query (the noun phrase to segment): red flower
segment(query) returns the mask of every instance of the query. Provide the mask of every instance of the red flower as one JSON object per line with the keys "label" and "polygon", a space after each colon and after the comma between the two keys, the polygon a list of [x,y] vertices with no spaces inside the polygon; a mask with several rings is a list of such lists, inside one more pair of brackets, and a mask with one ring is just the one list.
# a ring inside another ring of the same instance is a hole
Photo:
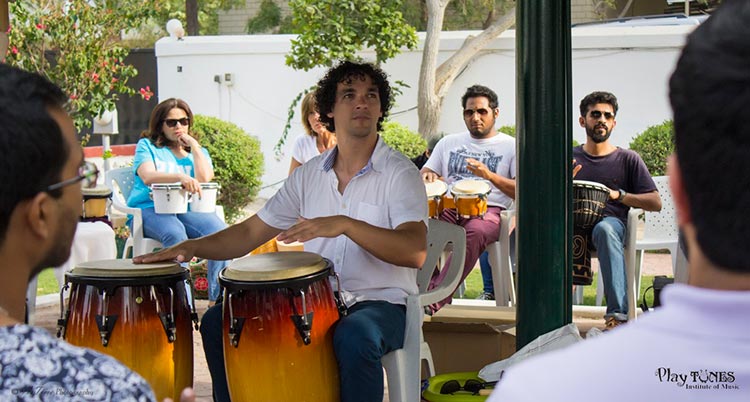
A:
{"label": "red flower", "polygon": [[96,83],[98,83],[100,82],[99,75],[97,74],[98,73],[92,72],[91,76],[93,81]]}
{"label": "red flower", "polygon": [[41,23],[37,23],[36,26],[36,28],[42,30],[46,29],[46,25],[45,25]]}
{"label": "red flower", "polygon": [[16,46],[13,46],[10,50],[12,54],[17,55],[19,52]]}
{"label": "red flower", "polygon": [[76,94],[72,94],[68,97],[72,100],[76,100],[78,98]]}
{"label": "red flower", "polygon": [[145,88],[140,88],[139,93],[141,94],[142,98],[146,100],[147,101],[154,95],[152,91],[150,90],[150,86],[146,86]]}

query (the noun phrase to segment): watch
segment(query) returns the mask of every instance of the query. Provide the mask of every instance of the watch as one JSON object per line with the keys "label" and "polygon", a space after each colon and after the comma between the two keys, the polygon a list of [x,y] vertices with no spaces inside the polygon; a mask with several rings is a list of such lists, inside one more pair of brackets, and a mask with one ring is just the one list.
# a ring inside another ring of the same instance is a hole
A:
{"label": "watch", "polygon": [[617,199],[615,199],[619,202],[623,202],[622,201],[627,194],[627,193],[625,190],[621,189],[619,189],[619,195]]}

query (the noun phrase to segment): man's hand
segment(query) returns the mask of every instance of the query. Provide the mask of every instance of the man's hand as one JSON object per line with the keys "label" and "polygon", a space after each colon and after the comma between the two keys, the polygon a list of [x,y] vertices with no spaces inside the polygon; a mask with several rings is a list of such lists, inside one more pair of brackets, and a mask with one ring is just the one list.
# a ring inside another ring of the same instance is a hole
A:
{"label": "man's hand", "polygon": [[476,176],[487,180],[491,180],[491,172],[486,165],[479,161],[475,159],[471,158],[467,158],[467,170],[471,173]]}
{"label": "man's hand", "polygon": [[[193,389],[189,387],[186,387],[181,393],[179,402],[195,402],[195,393]],[[170,398],[165,398],[163,402],[172,402],[174,401]]]}
{"label": "man's hand", "polygon": [[423,182],[430,183],[435,181],[439,179],[439,175],[436,173],[432,171],[424,168],[421,174]]}
{"label": "man's hand", "polygon": [[165,261],[175,261],[180,263],[190,261],[194,256],[196,252],[189,241],[185,241],[169,248],[163,249],[153,253],[150,253],[139,256],[133,258],[133,262],[137,264],[158,262]]}
{"label": "man's hand", "polygon": [[582,165],[576,163],[578,162],[574,159],[573,159],[572,163],[573,167],[572,176],[574,179],[578,173],[582,169]]}
{"label": "man's hand", "polygon": [[328,238],[332,238],[344,234],[349,222],[349,218],[341,215],[332,216],[309,219],[302,218],[293,226],[287,230],[282,232],[277,236],[277,240],[286,243],[290,243],[296,241],[303,242],[321,237]]}

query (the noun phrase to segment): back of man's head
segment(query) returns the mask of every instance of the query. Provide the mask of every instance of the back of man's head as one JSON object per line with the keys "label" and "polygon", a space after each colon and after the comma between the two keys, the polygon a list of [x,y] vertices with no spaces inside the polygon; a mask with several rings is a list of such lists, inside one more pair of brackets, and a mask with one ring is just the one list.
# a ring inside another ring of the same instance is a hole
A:
{"label": "back of man's head", "polygon": [[67,99],[62,91],[43,77],[0,63],[0,187],[0,245],[4,242],[10,218],[18,203],[36,194],[59,180],[61,171],[68,157],[70,151],[66,145],[59,124],[49,115],[49,109],[62,108]]}
{"label": "back of man's head", "polygon": [[747,190],[750,186],[750,124],[742,117],[750,105],[750,0],[725,0],[716,12],[690,35],[670,81],[670,98],[674,113],[676,149],[684,188],[687,194],[692,222],[696,229],[698,244],[707,258],[720,267],[739,272],[750,272],[750,260],[745,252],[750,234],[750,194]]}

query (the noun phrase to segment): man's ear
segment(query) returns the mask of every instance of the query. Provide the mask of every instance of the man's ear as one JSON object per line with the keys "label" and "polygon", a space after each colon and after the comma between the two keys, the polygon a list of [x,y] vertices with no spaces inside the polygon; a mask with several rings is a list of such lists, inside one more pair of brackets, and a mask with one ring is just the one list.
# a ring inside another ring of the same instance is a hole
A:
{"label": "man's ear", "polygon": [[53,224],[52,218],[54,215],[54,211],[56,200],[45,192],[40,192],[30,199],[26,201],[25,212],[23,210],[25,221],[31,233],[41,239],[46,239],[50,237],[53,230],[52,226]]}
{"label": "man's ear", "polygon": [[683,185],[682,176],[679,166],[677,155],[673,154],[668,158],[667,165],[667,173],[669,177],[669,182],[670,188],[675,205],[675,209],[677,214],[677,221],[679,227],[692,222],[691,212],[689,206],[689,201]]}
{"label": "man's ear", "polygon": [[579,119],[579,124],[581,127],[585,127],[585,118],[582,116],[580,116]]}

